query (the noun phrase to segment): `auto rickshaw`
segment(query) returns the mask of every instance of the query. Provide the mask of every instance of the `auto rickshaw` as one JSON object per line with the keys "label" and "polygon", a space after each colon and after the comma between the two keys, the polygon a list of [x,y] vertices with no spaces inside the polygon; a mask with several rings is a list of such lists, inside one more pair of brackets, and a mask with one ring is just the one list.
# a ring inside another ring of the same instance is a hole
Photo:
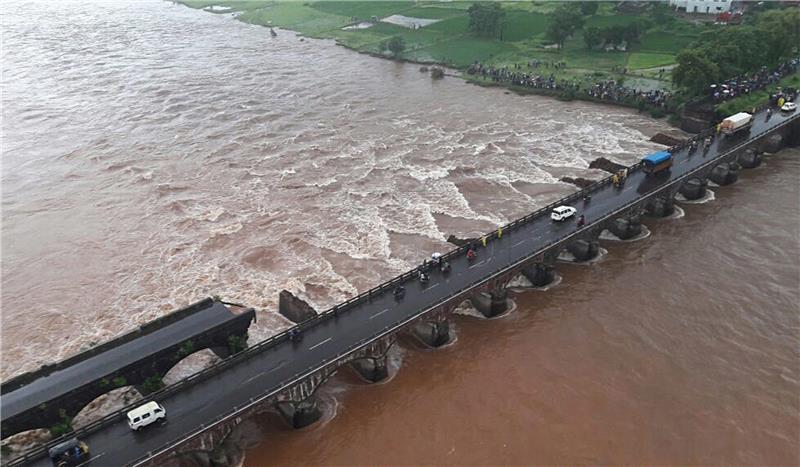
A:
{"label": "auto rickshaw", "polygon": [[72,438],[49,449],[48,454],[54,466],[61,467],[70,467],[79,465],[85,463],[90,457],[90,452],[86,443],[75,438]]}

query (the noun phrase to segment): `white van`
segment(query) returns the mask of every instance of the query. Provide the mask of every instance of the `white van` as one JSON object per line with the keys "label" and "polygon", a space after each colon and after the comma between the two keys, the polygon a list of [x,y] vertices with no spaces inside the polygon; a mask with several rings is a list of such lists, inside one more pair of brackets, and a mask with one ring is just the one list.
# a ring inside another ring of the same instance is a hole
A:
{"label": "white van", "polygon": [[151,401],[128,412],[127,415],[129,427],[133,430],[138,430],[155,422],[166,417],[166,412],[163,406],[153,401]]}

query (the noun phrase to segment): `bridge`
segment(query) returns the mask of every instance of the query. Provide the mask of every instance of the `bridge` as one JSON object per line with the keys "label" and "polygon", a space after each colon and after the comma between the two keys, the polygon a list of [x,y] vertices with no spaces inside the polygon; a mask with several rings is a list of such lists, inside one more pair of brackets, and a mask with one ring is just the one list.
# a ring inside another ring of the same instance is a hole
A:
{"label": "bridge", "polygon": [[146,382],[151,377],[158,381],[185,356],[196,350],[209,348],[222,358],[230,356],[230,336],[236,336],[245,343],[248,326],[255,317],[255,310],[249,309],[237,314],[222,303],[207,299],[159,318],[131,332],[52,365],[46,365],[35,371],[23,374],[0,385],[0,411],[2,415],[2,432],[4,437],[26,430],[53,426],[65,417],[72,418],[85,406],[99,396],[118,386],[135,385],[144,393],[148,392]]}
{"label": "bridge", "polygon": [[[735,181],[740,168],[757,166],[761,159],[752,149],[772,138],[795,139],[800,135],[800,114],[774,114],[770,119],[760,110],[748,135],[715,138],[708,151],[698,150],[690,154],[688,144],[672,148],[674,166],[663,176],[646,176],[639,162],[628,168],[628,178],[620,188],[614,185],[609,177],[496,230],[477,242],[477,258],[469,262],[464,245],[443,255],[452,267],[450,273],[432,272],[429,283],[422,285],[417,280],[412,270],[318,314],[310,310],[292,331],[300,332],[302,339],[292,339],[286,331],[241,351],[211,367],[150,395],[147,399],[159,401],[167,409],[167,423],[138,433],[129,430],[124,418],[129,406],[10,461],[8,465],[49,465],[45,449],[73,435],[90,445],[93,465],[154,465],[190,449],[207,449],[226,437],[247,415],[269,406],[277,407],[292,426],[301,427],[320,417],[313,393],[344,364],[350,364],[367,380],[376,381],[386,377],[386,354],[400,333],[411,331],[432,347],[448,341],[448,319],[458,305],[469,299],[485,316],[494,316],[506,310],[505,286],[521,273],[538,283],[547,281],[557,257],[566,250],[583,260],[595,254],[600,233],[607,229],[626,237],[636,232],[642,214],[661,216],[671,213],[674,198],[679,192],[688,197],[700,197],[709,178],[723,185]],[[585,225],[579,227],[575,222],[553,223],[548,216],[553,207],[564,204],[574,205],[585,218]],[[392,292],[399,284],[407,288],[404,298],[396,299]],[[582,201],[586,195],[592,195],[589,202]],[[696,136],[701,140],[711,131]]]}

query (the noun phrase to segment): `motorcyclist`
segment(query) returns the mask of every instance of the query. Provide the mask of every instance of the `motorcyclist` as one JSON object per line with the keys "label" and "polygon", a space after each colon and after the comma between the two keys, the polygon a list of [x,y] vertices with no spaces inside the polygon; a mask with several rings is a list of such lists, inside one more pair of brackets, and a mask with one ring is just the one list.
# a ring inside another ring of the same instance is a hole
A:
{"label": "motorcyclist", "polygon": [[403,297],[405,293],[405,289],[402,285],[396,287],[393,292],[396,299],[399,299]]}
{"label": "motorcyclist", "polygon": [[471,248],[469,248],[466,255],[469,262],[475,259],[476,255],[475,251]]}
{"label": "motorcyclist", "polygon": [[772,113],[772,109],[770,108],[768,108],[766,114],[766,118],[769,119],[771,117]]}
{"label": "motorcyclist", "polygon": [[580,215],[577,220],[577,224],[579,227],[584,225],[585,223],[585,219],[584,215]]}
{"label": "motorcyclist", "polygon": [[583,202],[585,203],[589,203],[591,200],[591,195],[589,194],[587,194],[583,196]]}
{"label": "motorcyclist", "polygon": [[445,261],[447,260],[442,260],[440,267],[441,272],[447,274],[445,273],[449,273],[451,268],[449,262]]}
{"label": "motorcyclist", "polygon": [[429,280],[429,276],[425,273],[423,272],[424,273],[420,273],[419,278],[420,283],[422,284],[426,284]]}

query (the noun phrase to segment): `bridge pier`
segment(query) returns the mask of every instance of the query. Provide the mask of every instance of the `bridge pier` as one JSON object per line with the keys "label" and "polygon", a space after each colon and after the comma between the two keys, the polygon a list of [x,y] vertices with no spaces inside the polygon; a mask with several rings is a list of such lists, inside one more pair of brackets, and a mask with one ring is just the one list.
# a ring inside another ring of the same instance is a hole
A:
{"label": "bridge pier", "polygon": [[487,293],[483,292],[474,295],[469,299],[471,303],[484,317],[489,318],[495,317],[505,312],[509,309],[508,303],[507,292],[506,288],[499,288]]}
{"label": "bridge pier", "polygon": [[579,239],[567,244],[566,248],[575,258],[575,262],[582,262],[589,261],[597,257],[600,250],[598,241],[594,239]]}
{"label": "bridge pier", "polygon": [[647,201],[646,210],[648,215],[655,217],[667,217],[671,215],[675,212],[674,200],[671,195],[666,197],[655,197]]}
{"label": "bridge pier", "polygon": [[388,364],[388,359],[386,355],[383,355],[378,357],[372,357],[364,358],[352,361],[349,365],[364,379],[372,383],[376,383],[384,380],[389,377]]}
{"label": "bridge pier", "polygon": [[729,163],[727,162],[723,162],[713,168],[709,174],[709,179],[720,185],[727,185],[735,182],[738,178],[739,171],[741,167],[738,163],[734,162]]}
{"label": "bridge pier", "polygon": [[707,180],[698,177],[694,177],[689,179],[680,186],[679,191],[687,200],[696,200],[701,198],[706,195],[707,187]]}
{"label": "bridge pier", "polygon": [[299,402],[293,401],[281,401],[276,403],[275,406],[279,412],[290,426],[295,429],[303,428],[311,425],[317,421],[322,417],[322,412],[318,405],[318,402],[315,396],[311,396]]}
{"label": "bridge pier", "polygon": [[750,169],[760,166],[762,162],[762,157],[760,153],[752,149],[746,149],[738,158],[738,162],[743,168]]}
{"label": "bridge pier", "polygon": [[437,320],[433,321],[421,321],[413,325],[411,329],[411,334],[427,346],[433,348],[437,348],[447,344],[452,341],[452,327],[449,320]]}
{"label": "bridge pier", "polygon": [[551,265],[544,263],[536,263],[536,265],[525,267],[521,270],[522,275],[532,283],[536,287],[544,287],[551,283],[555,280],[555,268]]}
{"label": "bridge pier", "polygon": [[613,220],[607,225],[607,229],[617,237],[622,240],[627,240],[641,234],[642,230],[642,226],[640,221],[640,217],[637,215],[635,216],[631,216],[624,218],[618,218]]}

